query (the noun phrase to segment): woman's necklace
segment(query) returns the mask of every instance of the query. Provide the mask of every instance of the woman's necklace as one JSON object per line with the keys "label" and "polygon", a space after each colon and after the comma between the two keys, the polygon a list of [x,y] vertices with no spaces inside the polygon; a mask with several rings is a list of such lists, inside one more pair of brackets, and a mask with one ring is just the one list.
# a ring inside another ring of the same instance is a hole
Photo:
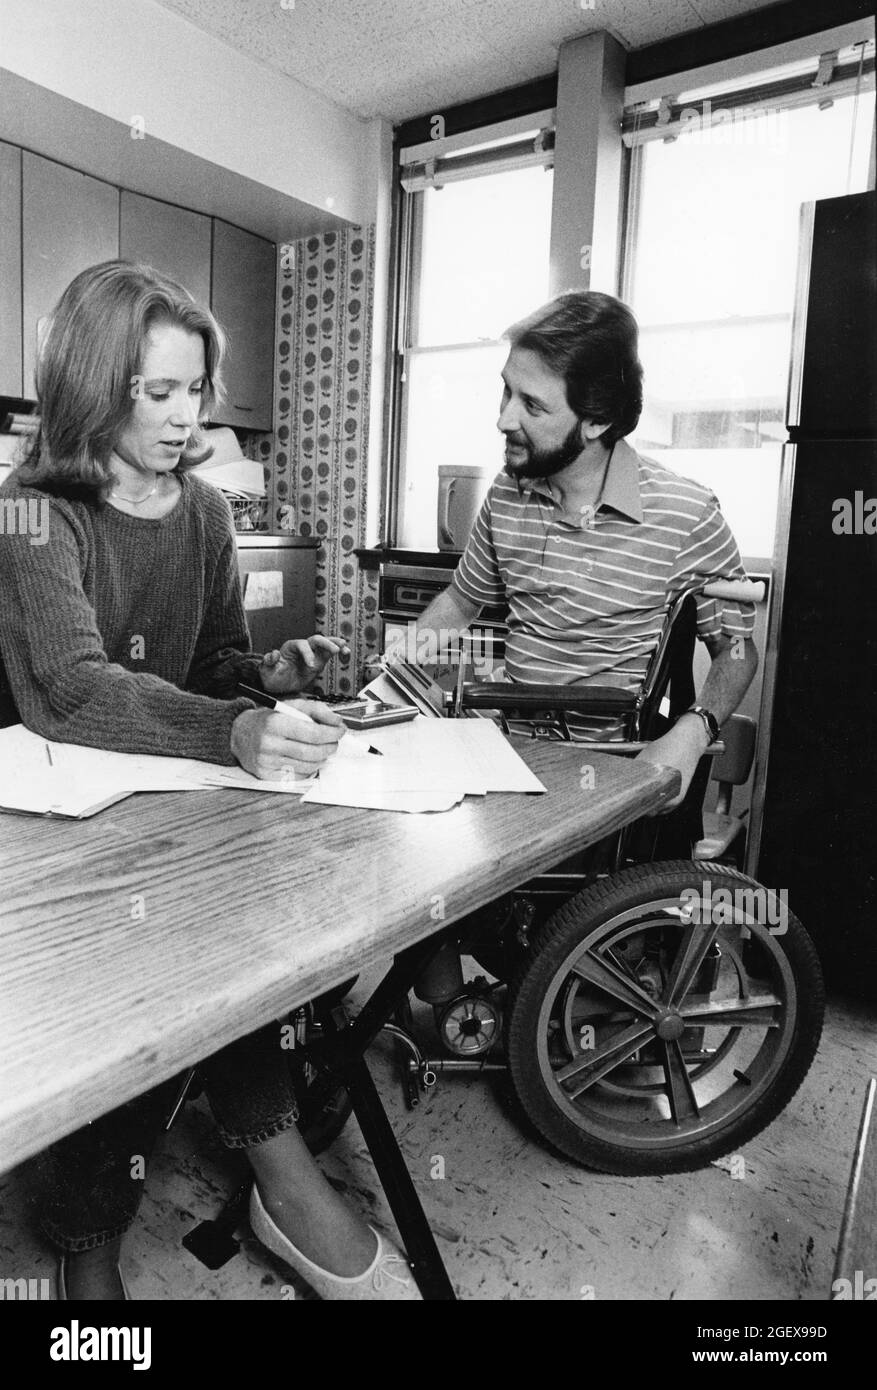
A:
{"label": "woman's necklace", "polygon": [[157,492],[161,476],[157,476],[154,484],[151,490],[142,497],[138,499],[133,499],[122,495],[114,491],[111,495],[111,499],[123,501],[131,505],[140,506],[150,499]]}

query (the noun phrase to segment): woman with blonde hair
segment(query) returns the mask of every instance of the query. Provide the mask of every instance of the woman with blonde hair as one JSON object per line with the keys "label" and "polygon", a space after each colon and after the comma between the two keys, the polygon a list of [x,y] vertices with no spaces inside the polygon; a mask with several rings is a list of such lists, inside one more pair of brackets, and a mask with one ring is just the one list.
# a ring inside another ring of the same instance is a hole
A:
{"label": "woman with blonde hair", "polygon": [[[177,284],[147,267],[114,260],[85,270],[67,287],[49,323],[36,372],[41,424],[30,455],[0,489],[0,498],[50,506],[45,544],[14,532],[0,535],[0,687],[24,724],[45,738],[129,752],[194,758],[240,766],[263,779],[313,772],[335,750],[344,728],[338,716],[317,701],[295,701],[310,720],[298,720],[261,707],[237,693],[238,681],[284,696],[302,692],[345,644],[333,636],[290,641],[263,657],[250,652],[230,509],[220,493],[188,471],[209,453],[201,428],[219,392],[224,334],[210,313]],[[255,1234],[327,1298],[419,1298],[402,1253],[345,1206],[313,1162],[296,1127],[297,1105],[278,1031],[272,1024],[224,1049],[202,1064],[205,1088],[225,1144],[245,1149],[255,1176],[250,1212]],[[130,1155],[149,1153],[166,1114],[167,1085],[123,1106],[52,1147],[42,1159],[42,1225],[62,1251],[59,1293],[72,1299],[126,1297],[119,1264],[121,1239],[136,1215],[143,1184],[131,1178]]]}

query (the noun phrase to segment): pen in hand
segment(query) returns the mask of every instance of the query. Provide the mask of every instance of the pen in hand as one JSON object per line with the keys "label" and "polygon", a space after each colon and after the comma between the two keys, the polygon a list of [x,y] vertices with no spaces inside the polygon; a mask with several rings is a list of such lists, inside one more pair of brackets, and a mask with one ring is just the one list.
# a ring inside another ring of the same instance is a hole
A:
{"label": "pen in hand", "polygon": [[307,714],[293,707],[285,705],[283,700],[259,690],[242,682],[238,682],[238,689],[255,702],[269,708],[276,709],[280,708],[281,712],[298,719],[313,722]]}

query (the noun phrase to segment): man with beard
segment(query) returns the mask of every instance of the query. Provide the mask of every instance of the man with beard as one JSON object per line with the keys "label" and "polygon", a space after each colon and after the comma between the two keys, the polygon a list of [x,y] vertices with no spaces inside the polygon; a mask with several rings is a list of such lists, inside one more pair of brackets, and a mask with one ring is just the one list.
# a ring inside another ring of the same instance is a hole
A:
{"label": "man with beard", "polygon": [[[511,328],[498,427],[505,438],[505,466],[489,490],[451,584],[417,620],[417,638],[429,632],[441,648],[441,634],[467,628],[485,604],[509,603],[505,678],[513,681],[639,688],[671,598],[689,583],[746,578],[736,544],[711,491],[636,453],[624,439],[637,425],[642,407],[642,368],[638,358],[636,321],[628,308],[610,295],[568,291]],[[697,704],[639,756],[680,770],[683,788],[668,810],[681,803],[702,755],[718,728],[738,706],[758,666],[752,638],[754,606],[699,596],[696,627],[713,660]],[[578,719],[575,738],[621,738],[620,720]]]}

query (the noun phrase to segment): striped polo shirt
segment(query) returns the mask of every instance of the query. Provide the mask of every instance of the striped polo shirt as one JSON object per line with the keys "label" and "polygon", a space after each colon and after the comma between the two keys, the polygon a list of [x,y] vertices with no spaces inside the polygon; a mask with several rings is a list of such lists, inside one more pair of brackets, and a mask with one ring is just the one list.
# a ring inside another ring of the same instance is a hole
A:
{"label": "striped polo shirt", "polygon": [[[638,690],[662,628],[668,604],[690,582],[745,578],[738,549],[714,495],[703,485],[679,476],[619,440],[614,446],[598,502],[584,517],[563,512],[545,480],[514,480],[503,471],[491,484],[452,582],[463,597],[480,605],[506,600],[509,608],[504,677],[514,681],[561,684],[586,683]],[[697,601],[697,631],[701,641],[719,635],[750,636],[754,626],[754,605],[700,597]],[[620,719],[569,719],[577,736],[622,737]]]}

